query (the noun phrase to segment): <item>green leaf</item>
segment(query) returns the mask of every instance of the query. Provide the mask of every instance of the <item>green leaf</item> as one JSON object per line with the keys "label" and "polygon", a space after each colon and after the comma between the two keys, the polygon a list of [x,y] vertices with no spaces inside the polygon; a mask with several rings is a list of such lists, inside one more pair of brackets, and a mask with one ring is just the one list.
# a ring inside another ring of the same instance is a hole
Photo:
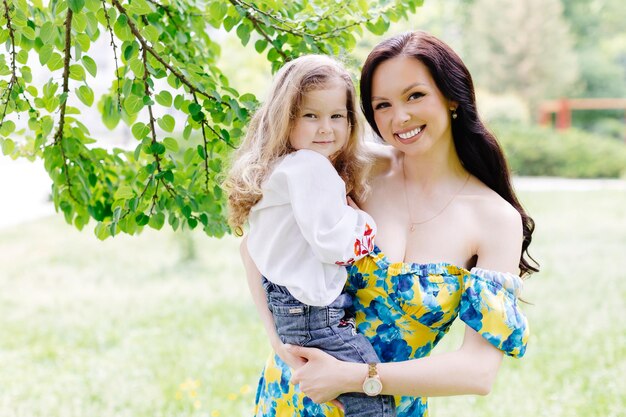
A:
{"label": "green leaf", "polygon": [[242,45],[246,46],[250,38],[250,29],[247,25],[242,23],[237,28],[236,32],[238,37],[240,38]]}
{"label": "green leaf", "polygon": [[102,4],[100,0],[86,0],[86,1],[85,5],[87,9],[93,12],[96,12],[100,10],[102,6]]}
{"label": "green leaf", "polygon": [[165,131],[167,132],[171,132],[174,130],[175,124],[175,119],[170,115],[164,115],[162,118],[158,119],[158,123],[161,128]]}
{"label": "green leaf", "polygon": [[74,64],[69,66],[69,77],[74,80],[81,81],[85,80],[85,71],[81,64]]}
{"label": "green leaf", "polygon": [[[14,151],[15,147],[15,143],[10,139],[6,139],[2,141],[2,150],[3,154],[8,156],[9,155]],[[4,125],[1,127],[4,128]]]}
{"label": "green leaf", "polygon": [[118,18],[113,27],[115,35],[122,41],[134,41],[134,36],[130,28],[127,23],[128,18],[124,14],[120,14]]}
{"label": "green leaf", "polygon": [[197,114],[201,112],[202,108],[203,107],[196,103],[191,103],[188,108],[189,110],[189,112],[192,116]]}
{"label": "green leaf", "polygon": [[32,74],[30,68],[31,67],[23,66],[20,70],[22,77],[26,83],[31,83],[32,81]]}
{"label": "green leaf", "polygon": [[224,29],[228,32],[240,21],[240,18],[236,18],[232,16],[229,16],[225,18],[223,22]]}
{"label": "green leaf", "polygon": [[148,26],[143,29],[143,34],[146,40],[153,44],[157,42],[159,38],[159,32],[157,28],[153,26]]}
{"label": "green leaf", "polygon": [[89,36],[84,33],[81,33],[77,35],[76,34],[75,41],[80,47],[82,51],[88,51],[91,43]]}
{"label": "green leaf", "polygon": [[39,54],[39,59],[40,63],[42,66],[46,64],[50,59],[52,55],[53,51],[53,45],[49,44],[46,44],[40,49]]}
{"label": "green leaf", "polygon": [[161,229],[164,223],[165,219],[165,217],[163,213],[156,213],[150,217],[149,224],[149,226],[157,230]]}
{"label": "green leaf", "polygon": [[94,94],[92,90],[88,86],[84,85],[79,87],[79,88],[75,90],[78,98],[86,105],[90,107],[92,106],[94,99]]}
{"label": "green leaf", "polygon": [[85,4],[85,0],[68,0],[68,4],[70,9],[75,13],[77,13],[81,11]]}
{"label": "green leaf", "polygon": [[145,0],[133,0],[131,4],[128,8],[128,10],[131,14],[144,15],[149,14],[153,11]]}
{"label": "green leaf", "polygon": [[137,140],[141,140],[145,137],[150,133],[150,128],[145,124],[141,122],[137,122],[132,126],[131,131],[133,135]]}
{"label": "green leaf", "polygon": [[7,136],[11,134],[15,129],[16,126],[14,122],[10,120],[5,120],[0,127],[0,135],[3,136]]}
{"label": "green leaf", "polygon": [[152,154],[159,155],[164,154],[166,149],[165,146],[163,144],[156,142],[158,143],[152,143],[150,146],[150,151]]}
{"label": "green leaf", "polygon": [[184,158],[184,164],[186,165],[190,165],[195,155],[195,152],[193,148],[189,148],[185,151]]}
{"label": "green leaf", "polygon": [[205,148],[201,145],[197,145],[197,152],[199,156],[203,159],[207,158],[206,157],[206,153]]}
{"label": "green leaf", "polygon": [[178,152],[179,148],[178,142],[175,139],[171,137],[165,137],[162,142],[167,149],[173,152]]}
{"label": "green leaf", "polygon": [[255,49],[257,53],[262,53],[265,49],[267,47],[268,43],[266,40],[262,39],[255,41]]}
{"label": "green leaf", "polygon": [[123,101],[123,106],[127,113],[131,115],[137,114],[143,107],[143,102],[142,98],[140,98],[134,95],[130,95]]}
{"label": "green leaf", "polygon": [[134,73],[137,78],[139,78],[143,77],[145,71],[143,62],[140,59],[136,57],[130,60],[129,65],[133,73]]}
{"label": "green leaf", "polygon": [[44,45],[48,43],[51,39],[55,33],[55,28],[52,22],[48,21],[46,21],[41,27],[39,36]]}
{"label": "green leaf", "polygon": [[[221,22],[228,10],[227,4],[222,1],[215,1],[211,3],[210,10],[210,18],[216,22]],[[218,26],[214,26],[219,29],[219,24]]]}
{"label": "green leaf", "polygon": [[183,132],[183,137],[186,141],[187,140],[190,138],[192,130],[192,126],[188,124],[184,129]]}
{"label": "green leaf", "polygon": [[63,60],[62,56],[58,53],[57,52],[53,52],[50,58],[47,63],[48,68],[52,71],[54,71],[63,68]]}
{"label": "green leaf", "polygon": [[94,232],[96,236],[99,240],[105,240],[106,238],[111,236],[110,232],[109,223],[105,223],[101,222],[96,226]]}
{"label": "green leaf", "polygon": [[165,107],[170,107],[172,104],[172,96],[170,92],[165,90],[164,90],[155,96],[156,102]]}
{"label": "green leaf", "polygon": [[90,57],[86,55],[85,54],[82,58],[82,62],[85,68],[90,74],[92,77],[96,77],[97,73],[97,65],[95,61]]}
{"label": "green leaf", "polygon": [[16,60],[20,63],[25,65],[28,61],[28,52],[26,49],[22,49],[17,53],[16,58]]}
{"label": "green leaf", "polygon": [[120,113],[118,109],[117,101],[117,97],[105,96],[103,104],[103,109],[102,114],[103,122],[107,128],[111,130],[115,128],[119,122],[120,118]]}
{"label": "green leaf", "polygon": [[21,29],[21,32],[23,36],[30,40],[35,40],[36,36],[34,29],[28,26],[26,26]]}
{"label": "green leaf", "polygon": [[130,186],[125,185],[121,185],[116,191],[114,195],[115,200],[122,199],[128,199],[132,198],[136,195],[135,194],[133,190]]}
{"label": "green leaf", "polygon": [[172,183],[174,180],[174,175],[172,171],[171,170],[167,170],[163,172],[163,179],[168,182]]}
{"label": "green leaf", "polygon": [[143,213],[141,213],[137,215],[135,219],[138,226],[145,226],[149,221],[150,219],[151,218]]}

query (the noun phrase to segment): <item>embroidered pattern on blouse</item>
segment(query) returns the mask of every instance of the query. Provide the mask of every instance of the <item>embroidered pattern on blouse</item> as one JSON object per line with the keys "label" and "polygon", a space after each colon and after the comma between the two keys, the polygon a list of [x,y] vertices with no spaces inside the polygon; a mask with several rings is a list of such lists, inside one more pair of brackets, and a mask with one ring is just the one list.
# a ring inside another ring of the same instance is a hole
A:
{"label": "embroidered pattern on blouse", "polygon": [[373,233],[373,229],[367,222],[365,225],[365,230],[362,236],[355,238],[354,249],[355,258],[354,258],[351,258],[344,262],[340,261],[335,262],[336,265],[343,266],[349,266],[354,263],[356,258],[359,258],[370,253],[374,250],[374,242],[375,234]]}

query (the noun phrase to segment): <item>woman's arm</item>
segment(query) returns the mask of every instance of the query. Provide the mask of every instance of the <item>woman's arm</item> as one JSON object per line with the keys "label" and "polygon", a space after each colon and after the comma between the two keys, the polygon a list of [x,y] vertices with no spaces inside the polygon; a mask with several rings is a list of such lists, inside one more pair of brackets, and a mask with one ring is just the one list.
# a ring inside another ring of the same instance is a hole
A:
{"label": "woman's arm", "polygon": [[[462,347],[456,351],[402,362],[377,364],[377,369],[383,385],[382,394],[432,397],[437,396],[465,395],[469,394],[484,395],[489,393],[504,354],[467,326]],[[307,362],[293,372],[291,382],[300,385],[300,389],[316,403],[326,402],[345,392],[363,392],[362,385],[368,372],[366,364],[345,362],[340,361],[318,349],[291,346],[288,350],[294,355],[303,357]]]}
{"label": "woman's arm", "polygon": [[[402,362],[378,364],[377,368],[383,385],[383,394],[433,397],[470,394],[483,395],[490,393],[504,354],[470,327],[466,327],[463,343],[458,350]],[[300,389],[316,402],[324,402],[344,392],[362,392],[362,384],[367,373],[367,364],[341,362],[319,350],[297,347],[292,347],[291,352],[306,359],[307,363],[293,373],[292,382],[300,384]],[[503,272],[518,272],[519,255],[521,251],[522,234],[521,221],[519,214],[506,211],[496,214],[497,220],[491,217],[490,221],[496,223],[498,227],[488,227],[492,232],[487,232],[479,244],[480,253],[477,267],[499,270]]]}
{"label": "woman's arm", "polygon": [[245,270],[250,292],[273,349],[286,364],[295,369],[302,365],[305,361],[300,357],[292,354],[286,350],[286,345],[282,343],[277,333],[272,315],[268,308],[267,301],[261,279],[261,274],[248,253],[247,244],[247,236],[243,238],[240,247],[240,253]]}

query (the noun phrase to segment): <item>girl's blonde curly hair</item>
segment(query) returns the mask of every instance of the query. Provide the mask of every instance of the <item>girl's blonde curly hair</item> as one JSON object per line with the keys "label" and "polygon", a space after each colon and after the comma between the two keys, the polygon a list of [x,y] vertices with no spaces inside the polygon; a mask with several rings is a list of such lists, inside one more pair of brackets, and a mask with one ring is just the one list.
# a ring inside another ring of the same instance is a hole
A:
{"label": "girl's blonde curly hair", "polygon": [[232,159],[231,167],[223,184],[228,195],[229,223],[237,234],[242,234],[241,228],[247,220],[250,210],[262,197],[261,187],[277,160],[284,155],[294,151],[289,142],[290,133],[300,109],[304,94],[313,90],[320,90],[339,81],[346,86],[349,129],[348,143],[333,158],[333,165],[345,183],[347,191],[357,203],[361,202],[369,189],[366,181],[369,162],[360,144],[361,132],[361,123],[357,113],[355,88],[348,72],[340,63],[330,57],[322,55],[306,55],[291,61],[282,67],[276,75],[267,99],[255,113],[248,127],[246,136]]}

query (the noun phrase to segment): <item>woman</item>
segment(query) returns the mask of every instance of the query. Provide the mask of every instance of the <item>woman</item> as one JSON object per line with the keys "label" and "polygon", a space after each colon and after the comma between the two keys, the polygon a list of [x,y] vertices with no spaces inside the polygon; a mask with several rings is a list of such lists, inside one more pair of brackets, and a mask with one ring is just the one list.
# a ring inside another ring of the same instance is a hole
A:
{"label": "woman", "polygon": [[[257,415],[277,415],[341,416],[340,408],[326,403],[344,392],[363,392],[364,381],[378,380],[382,385],[382,394],[395,394],[398,416],[427,416],[426,397],[471,394],[486,395],[490,390],[504,354],[519,357],[524,354],[528,335],[527,321],[516,303],[521,284],[519,276],[538,270],[530,264],[527,251],[534,227],[533,221],[523,210],[512,189],[504,156],[496,141],[478,118],[471,76],[459,57],[443,42],[423,31],[394,36],[375,47],[364,64],[361,77],[361,97],[364,114],[371,127],[389,146],[375,148],[376,160],[372,176],[372,193],[361,205],[379,225],[374,253],[350,267],[346,291],[353,296],[357,329],[370,340],[383,363],[373,368],[365,364],[341,362],[318,350],[282,345],[265,313],[258,272],[247,256],[244,243],[242,253],[254,295],[278,356],[271,357],[266,365],[257,394]],[[429,356],[431,351],[458,316],[467,324],[462,345],[457,351]]]}

